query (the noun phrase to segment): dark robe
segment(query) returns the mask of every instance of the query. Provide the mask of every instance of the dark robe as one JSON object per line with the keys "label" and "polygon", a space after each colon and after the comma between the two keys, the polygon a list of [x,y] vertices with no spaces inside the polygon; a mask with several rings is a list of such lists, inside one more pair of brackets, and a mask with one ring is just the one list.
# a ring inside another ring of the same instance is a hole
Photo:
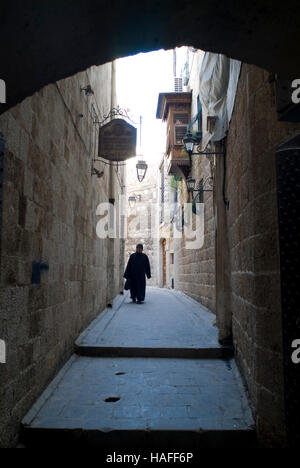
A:
{"label": "dark robe", "polygon": [[146,275],[148,279],[151,278],[150,265],[149,260],[147,255],[143,253],[139,253],[135,252],[130,257],[128,261],[126,269],[123,277],[130,280],[130,295],[133,300],[143,301],[145,297],[146,282],[145,275]]}

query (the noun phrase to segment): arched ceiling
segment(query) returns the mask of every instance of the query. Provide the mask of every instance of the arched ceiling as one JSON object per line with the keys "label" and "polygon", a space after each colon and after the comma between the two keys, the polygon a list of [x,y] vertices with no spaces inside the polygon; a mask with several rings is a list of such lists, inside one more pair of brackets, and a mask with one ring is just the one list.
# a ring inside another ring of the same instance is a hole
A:
{"label": "arched ceiling", "polygon": [[5,80],[7,88],[7,105],[0,104],[0,113],[19,102],[45,85],[85,69],[92,65],[99,65],[119,57],[131,55],[140,52],[185,45],[190,45],[205,50],[222,53],[237,59],[260,66],[288,78],[300,78],[300,0],[287,0],[279,2],[267,0],[185,0],[39,0],[0,0],[0,78]]}

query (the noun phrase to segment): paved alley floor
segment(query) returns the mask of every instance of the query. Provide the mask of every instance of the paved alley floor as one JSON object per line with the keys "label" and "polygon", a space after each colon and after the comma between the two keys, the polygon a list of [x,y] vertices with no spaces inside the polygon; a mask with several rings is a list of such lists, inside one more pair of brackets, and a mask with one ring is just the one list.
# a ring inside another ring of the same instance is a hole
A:
{"label": "paved alley floor", "polygon": [[[112,307],[98,316],[76,342],[77,355],[73,355],[50,384],[23,420],[23,426],[26,442],[30,447],[54,439],[54,443],[73,444],[108,447],[153,446],[163,449],[167,447],[225,447],[237,444],[247,446],[252,445],[254,439],[253,420],[241,378],[233,358],[227,359],[211,354],[211,350],[221,348],[217,340],[217,328],[213,325],[216,317],[184,294],[165,289],[147,288],[145,304],[131,304],[128,295],[119,297]],[[86,347],[95,351],[96,347],[123,350],[125,356],[100,357],[94,352],[91,357],[83,354],[88,354]],[[180,355],[180,349],[201,349],[209,353],[206,358],[204,353],[197,359]],[[140,357],[139,351],[148,348],[162,352],[162,356]],[[179,356],[165,357],[164,350],[170,348]]]}
{"label": "paved alley floor", "polygon": [[[120,308],[114,309],[107,309],[105,313],[96,318],[77,340],[76,345],[78,353],[84,355],[103,355],[118,351],[118,355],[148,356],[149,357],[157,355],[161,357],[179,357],[184,354],[188,357],[196,357],[200,354],[206,357],[221,357],[226,351],[228,356],[231,352],[219,345],[217,337],[218,333],[215,323],[216,316],[209,312],[198,303],[180,292],[167,289],[150,287],[146,292],[145,302],[141,304],[131,303],[128,293]],[[127,353],[133,348],[131,355]]]}

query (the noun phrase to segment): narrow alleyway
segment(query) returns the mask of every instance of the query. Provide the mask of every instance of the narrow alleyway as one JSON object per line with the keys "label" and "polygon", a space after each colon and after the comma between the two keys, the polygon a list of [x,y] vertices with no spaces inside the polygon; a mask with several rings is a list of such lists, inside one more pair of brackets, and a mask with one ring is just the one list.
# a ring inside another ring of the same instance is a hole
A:
{"label": "narrow alleyway", "polygon": [[214,324],[215,316],[182,293],[165,289],[147,288],[145,304],[131,304],[128,294],[118,296],[113,305],[98,316],[76,341],[75,348],[76,352],[61,370],[23,420],[23,439],[26,446],[31,447],[53,443],[66,446],[89,446],[120,449],[139,448],[190,448],[194,450],[200,447],[252,446],[255,441],[253,421],[242,382],[230,349],[222,348],[217,340],[217,329]]}

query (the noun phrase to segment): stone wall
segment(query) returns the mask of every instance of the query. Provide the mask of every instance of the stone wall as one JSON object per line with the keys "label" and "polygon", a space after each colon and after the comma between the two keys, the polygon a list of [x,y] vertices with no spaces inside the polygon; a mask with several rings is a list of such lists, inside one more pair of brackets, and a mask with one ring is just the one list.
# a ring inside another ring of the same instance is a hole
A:
{"label": "stone wall", "polygon": [[[275,155],[276,148],[300,132],[300,124],[279,122],[276,112],[274,86],[268,72],[251,65],[243,64],[239,80],[234,110],[227,137],[225,197],[229,200],[229,209],[225,207],[223,196],[223,156],[217,155],[215,161],[206,158],[193,156],[192,176],[197,180],[214,175],[214,192],[204,193],[205,227],[204,244],[201,249],[189,250],[185,249],[185,238],[177,243],[175,257],[177,261],[177,276],[175,286],[216,312],[221,339],[232,338],[238,362],[248,390],[256,419],[259,442],[265,446],[281,446],[285,445],[283,385],[282,340],[280,282]],[[180,203],[189,201],[184,180],[181,184]],[[196,90],[193,94],[193,104],[196,97]],[[221,150],[216,144],[215,151]]]}
{"label": "stone wall", "polygon": [[[92,103],[98,119],[109,112],[114,97],[112,63],[95,67],[69,78],[47,86],[0,116],[0,130],[6,140],[0,282],[1,303],[0,338],[5,340],[7,349],[7,363],[0,366],[0,445],[4,447],[13,445],[17,438],[21,419],[57,371],[72,353],[74,340],[89,323],[122,288],[122,280],[113,271],[123,269],[122,240],[99,239],[96,234],[96,208],[98,203],[112,197],[118,202],[118,195],[123,184],[123,171],[112,169],[102,163],[97,162],[97,169],[105,172],[102,178],[91,176],[92,155],[95,151],[97,125],[92,123]],[[48,263],[50,270],[41,272],[41,284],[31,284],[32,262],[42,260]],[[90,83],[96,94],[88,97],[80,88]],[[110,261],[111,256],[109,252],[113,252],[113,259],[119,268],[114,268]],[[108,288],[107,277],[112,278],[112,287]]]}
{"label": "stone wall", "polygon": [[[184,235],[178,242],[177,255],[178,259],[176,288],[184,292],[200,302],[215,313],[215,220],[213,192],[204,192],[203,196],[204,210],[204,242],[202,248],[186,248],[186,239]],[[195,160],[191,173],[198,183],[202,179],[207,181],[205,188],[207,189],[211,188],[207,180],[212,174],[210,162],[207,157],[202,157]],[[184,181],[181,185],[183,193],[181,197],[182,202],[191,203],[192,199],[191,195],[188,195]]]}
{"label": "stone wall", "polygon": [[230,300],[229,308],[232,312],[233,339],[238,361],[247,384],[257,419],[257,429],[260,440],[266,444],[281,445],[284,439],[281,313],[277,208],[275,168],[275,151],[278,145],[286,141],[300,131],[300,124],[279,122],[277,118],[273,83],[269,82],[269,73],[254,66],[243,64],[237,90],[235,106],[227,140],[227,160],[226,193],[231,205],[227,211],[227,231],[229,244]]}

